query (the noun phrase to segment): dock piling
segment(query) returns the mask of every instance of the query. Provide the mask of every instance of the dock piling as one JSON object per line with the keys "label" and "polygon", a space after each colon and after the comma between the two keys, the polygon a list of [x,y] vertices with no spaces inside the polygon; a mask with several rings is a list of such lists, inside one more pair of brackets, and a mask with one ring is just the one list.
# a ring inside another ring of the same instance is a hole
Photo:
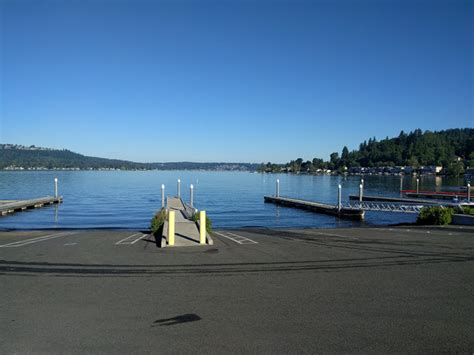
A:
{"label": "dock piling", "polygon": [[363,184],[360,184],[359,187],[359,201],[362,202],[363,200]]}
{"label": "dock piling", "polygon": [[179,178],[177,181],[177,197],[180,198],[181,196],[180,197],[181,193],[180,194],[181,187],[180,189],[181,184],[181,180]]}
{"label": "dock piling", "polygon": [[58,198],[58,178],[56,177],[54,178],[55,194],[55,198]]}
{"label": "dock piling", "polygon": [[192,183],[190,186],[190,206],[193,207],[194,207],[193,204],[193,197],[194,187]]}
{"label": "dock piling", "polygon": [[470,196],[471,198],[470,194],[471,186],[469,182],[467,185],[467,200],[469,204],[470,200]]}
{"label": "dock piling", "polygon": [[340,183],[338,186],[338,212],[340,212],[342,208],[342,187]]}
{"label": "dock piling", "polygon": [[161,186],[161,205],[163,209],[165,206],[165,186],[163,183]]}
{"label": "dock piling", "polygon": [[417,178],[416,181],[416,192],[419,193],[419,178]]}
{"label": "dock piling", "polygon": [[278,178],[276,181],[276,197],[280,197],[280,182]]}

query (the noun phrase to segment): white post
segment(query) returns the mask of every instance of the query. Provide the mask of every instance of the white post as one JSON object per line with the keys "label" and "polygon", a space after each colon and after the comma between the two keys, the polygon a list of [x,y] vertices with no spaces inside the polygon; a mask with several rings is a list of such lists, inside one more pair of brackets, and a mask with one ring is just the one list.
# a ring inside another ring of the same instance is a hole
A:
{"label": "white post", "polygon": [[342,208],[342,187],[340,183],[338,186],[338,211],[340,212]]}
{"label": "white post", "polygon": [[419,178],[417,178],[416,181],[416,192],[418,195],[419,191]]}
{"label": "white post", "polygon": [[55,198],[56,198],[60,197],[58,195],[58,178],[56,177],[54,178],[55,190]]}
{"label": "white post", "polygon": [[192,183],[190,186],[190,206],[193,207],[193,195],[194,187]]}
{"label": "white post", "polygon": [[467,185],[467,201],[470,202],[470,192],[471,186],[469,182]]}
{"label": "white post", "polygon": [[179,178],[177,181],[177,197],[179,198],[181,197],[180,194],[181,196],[180,191],[180,187],[181,181]]}
{"label": "white post", "polygon": [[359,201],[362,202],[363,200],[363,184],[360,184],[359,187]]}
{"label": "white post", "polygon": [[280,195],[280,185],[279,187],[280,182],[278,178],[276,181],[276,197],[279,197]]}
{"label": "white post", "polygon": [[163,183],[161,186],[161,203],[163,209],[165,206],[165,186]]}
{"label": "white post", "polygon": [[400,194],[402,194],[403,188],[403,175],[400,175]]}

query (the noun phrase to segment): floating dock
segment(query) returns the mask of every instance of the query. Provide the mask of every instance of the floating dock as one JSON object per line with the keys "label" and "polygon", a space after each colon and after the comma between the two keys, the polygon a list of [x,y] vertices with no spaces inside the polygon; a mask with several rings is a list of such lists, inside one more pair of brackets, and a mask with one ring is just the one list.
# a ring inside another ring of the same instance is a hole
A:
{"label": "floating dock", "polygon": [[454,192],[448,191],[450,192],[444,191],[446,192],[426,191],[421,191],[417,192],[416,190],[404,190],[400,191],[408,197],[421,198],[435,199],[448,200],[452,200],[456,198],[461,199],[467,199],[468,195],[466,192]]}
{"label": "floating dock", "polygon": [[348,208],[344,208],[338,209],[337,206],[325,204],[320,203],[311,201],[289,198],[269,196],[264,196],[264,201],[268,203],[273,203],[291,207],[309,210],[318,213],[333,215],[342,218],[346,218],[359,220],[363,220],[365,213],[362,209]]}
{"label": "floating dock", "polygon": [[[438,202],[431,200],[416,199],[414,198],[411,199],[407,198],[388,197],[382,196],[363,196],[362,201],[384,202],[404,203],[408,203],[433,204],[438,204]],[[350,195],[348,200],[355,201],[359,201],[360,199],[359,195]]]}
{"label": "floating dock", "polygon": [[0,215],[5,215],[10,214],[16,212],[23,211],[27,209],[38,208],[48,205],[57,204],[62,203],[63,197],[50,197],[46,197],[28,200],[0,200]]}

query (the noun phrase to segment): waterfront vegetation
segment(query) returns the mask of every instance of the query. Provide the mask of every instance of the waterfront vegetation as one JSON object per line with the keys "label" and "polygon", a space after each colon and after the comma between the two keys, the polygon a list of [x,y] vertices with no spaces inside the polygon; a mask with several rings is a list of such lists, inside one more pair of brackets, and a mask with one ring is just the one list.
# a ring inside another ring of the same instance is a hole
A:
{"label": "waterfront vegetation", "polygon": [[[207,233],[211,233],[212,231],[212,222],[208,215],[206,213],[206,229]],[[199,211],[192,216],[193,221],[198,222],[200,219]]]}
{"label": "waterfront vegetation", "polygon": [[474,207],[468,206],[462,206],[462,210],[463,214],[472,215],[474,215]]}
{"label": "waterfront vegetation", "polygon": [[167,213],[165,208],[161,208],[152,218],[150,227],[151,231],[154,236],[158,236],[161,235],[163,226],[165,221],[167,217]]}
{"label": "waterfront vegetation", "polygon": [[301,157],[284,164],[274,164],[270,162],[261,165],[257,171],[278,173],[282,172],[303,173],[351,172],[351,167],[354,172],[360,167],[371,168],[377,171],[376,167],[390,168],[404,166],[410,167],[410,172],[415,172],[425,166],[442,167],[443,174],[457,176],[462,175],[467,167],[474,167],[474,129],[467,128],[463,129],[452,129],[436,132],[418,130],[408,133],[401,131],[398,137],[388,138],[378,141],[375,137],[361,143],[359,149],[351,151],[345,146],[342,150],[341,155],[336,151],[331,154],[328,162],[320,158],[314,158],[310,161],[304,161]]}
{"label": "waterfront vegetation", "polygon": [[433,206],[431,207],[426,207],[422,208],[419,214],[417,221],[418,224],[427,225],[447,225],[451,223],[454,212],[453,208],[446,208],[439,206]]}

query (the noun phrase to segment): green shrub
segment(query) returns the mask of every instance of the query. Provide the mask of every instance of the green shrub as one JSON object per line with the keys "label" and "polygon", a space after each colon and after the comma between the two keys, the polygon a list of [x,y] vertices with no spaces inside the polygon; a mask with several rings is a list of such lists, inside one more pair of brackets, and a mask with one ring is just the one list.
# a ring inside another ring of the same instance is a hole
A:
{"label": "green shrub", "polygon": [[[212,222],[210,218],[209,218],[207,214],[206,215],[206,230],[209,235],[212,231]],[[192,216],[193,221],[197,222],[200,220],[200,216],[199,211]]]}
{"label": "green shrub", "polygon": [[423,207],[417,219],[417,223],[421,224],[430,225],[445,225],[450,224],[452,220],[452,216],[454,212],[452,208],[446,208],[438,206],[431,207]]}
{"label": "green shrub", "polygon": [[468,206],[462,206],[462,210],[463,214],[472,215],[474,215],[474,207]]}
{"label": "green shrub", "polygon": [[155,214],[151,221],[150,229],[151,229],[153,235],[155,235],[161,230],[165,220],[167,216],[166,209],[162,208]]}

